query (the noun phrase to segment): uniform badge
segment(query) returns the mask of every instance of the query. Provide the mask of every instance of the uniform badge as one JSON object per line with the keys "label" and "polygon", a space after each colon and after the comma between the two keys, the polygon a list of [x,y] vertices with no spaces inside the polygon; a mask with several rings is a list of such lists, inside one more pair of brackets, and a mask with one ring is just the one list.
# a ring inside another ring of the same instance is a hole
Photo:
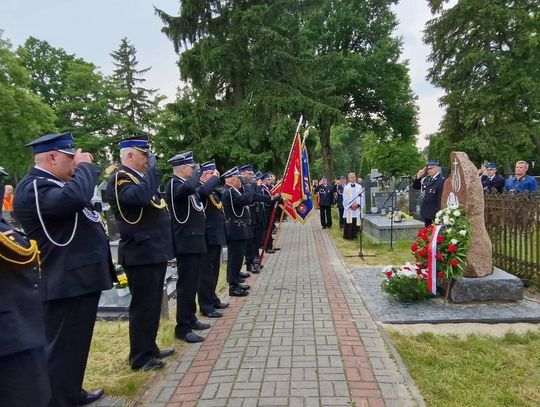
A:
{"label": "uniform badge", "polygon": [[101,221],[100,215],[98,212],[85,207],[82,212],[88,219],[96,223]]}

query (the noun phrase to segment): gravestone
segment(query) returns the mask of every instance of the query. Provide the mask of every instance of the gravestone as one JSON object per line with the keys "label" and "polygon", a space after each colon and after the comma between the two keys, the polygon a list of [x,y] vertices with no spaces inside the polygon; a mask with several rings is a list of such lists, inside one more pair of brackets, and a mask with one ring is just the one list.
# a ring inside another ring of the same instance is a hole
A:
{"label": "gravestone", "polygon": [[467,257],[467,264],[464,275],[467,277],[482,277],[493,273],[492,250],[492,245],[489,236],[485,227],[484,212],[484,197],[483,190],[477,170],[475,166],[469,159],[466,153],[462,152],[452,152],[450,157],[451,167],[451,173],[445,182],[441,202],[441,207],[460,205],[464,207],[466,215],[471,224],[472,234],[469,250]]}

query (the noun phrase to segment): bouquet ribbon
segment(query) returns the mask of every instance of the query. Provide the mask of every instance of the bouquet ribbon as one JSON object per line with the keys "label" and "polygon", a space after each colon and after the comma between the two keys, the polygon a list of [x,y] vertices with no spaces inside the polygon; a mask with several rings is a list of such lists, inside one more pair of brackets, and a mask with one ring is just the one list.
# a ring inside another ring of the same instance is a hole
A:
{"label": "bouquet ribbon", "polygon": [[437,225],[433,227],[432,234],[428,246],[427,269],[428,277],[427,281],[428,291],[435,295],[436,295],[437,285],[437,262],[436,258],[437,250],[437,239],[439,234],[443,227],[443,225]]}

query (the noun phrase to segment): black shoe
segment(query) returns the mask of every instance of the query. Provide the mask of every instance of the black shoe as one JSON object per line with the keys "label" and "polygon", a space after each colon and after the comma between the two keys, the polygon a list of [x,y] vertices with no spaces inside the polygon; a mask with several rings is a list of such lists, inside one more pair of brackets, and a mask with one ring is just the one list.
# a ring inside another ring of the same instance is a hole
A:
{"label": "black shoe", "polygon": [[229,307],[229,303],[220,302],[219,304],[215,304],[214,307],[214,308],[219,309],[224,309],[228,307]]}
{"label": "black shoe", "polygon": [[80,400],[76,403],[80,406],[86,405],[94,402],[101,398],[104,394],[104,390],[103,389],[99,389],[93,392],[88,392],[83,389],[81,389]]}
{"label": "black shoe", "polygon": [[191,329],[198,330],[206,330],[210,328],[211,326],[210,324],[202,323],[202,322],[197,320],[197,321],[191,324],[190,327]]}
{"label": "black shoe", "polygon": [[207,317],[210,318],[220,318],[224,315],[223,314],[214,310],[214,311],[206,313],[204,311],[202,314]]}
{"label": "black shoe", "polygon": [[275,253],[275,250],[273,249],[268,249],[267,248],[266,253],[271,254]]}
{"label": "black shoe", "polygon": [[238,278],[238,282],[240,283],[244,283],[245,281],[245,279],[243,278]]}
{"label": "black shoe", "polygon": [[250,272],[253,274],[259,274],[261,271],[259,267],[258,267]]}
{"label": "black shoe", "polygon": [[205,338],[196,334],[192,332],[189,332],[183,335],[176,335],[176,338],[184,341],[188,343],[196,343],[204,341]]}
{"label": "black shoe", "polygon": [[327,227],[326,226],[322,226],[322,229],[326,229]]}
{"label": "black shoe", "polygon": [[273,251],[278,251],[282,248],[276,247],[272,248],[275,250]]}
{"label": "black shoe", "polygon": [[240,277],[245,278],[249,278],[251,274],[249,273],[244,272],[240,272],[239,275]]}
{"label": "black shoe", "polygon": [[231,287],[229,290],[229,296],[235,296],[239,297],[246,296],[250,293],[246,290],[242,289],[239,287]]}
{"label": "black shoe", "polygon": [[167,349],[160,351],[158,355],[155,356],[155,358],[160,359],[162,359],[170,356],[174,354],[175,353],[175,349],[174,348],[170,348],[168,349]]}
{"label": "black shoe", "polygon": [[251,285],[245,284],[240,283],[239,285],[238,283],[238,287],[244,290],[248,290],[252,287],[249,286]]}
{"label": "black shoe", "polygon": [[157,370],[161,369],[165,366],[165,362],[155,359],[150,359],[149,361],[145,363],[142,367],[138,368],[131,368],[134,370],[139,370],[146,371]]}

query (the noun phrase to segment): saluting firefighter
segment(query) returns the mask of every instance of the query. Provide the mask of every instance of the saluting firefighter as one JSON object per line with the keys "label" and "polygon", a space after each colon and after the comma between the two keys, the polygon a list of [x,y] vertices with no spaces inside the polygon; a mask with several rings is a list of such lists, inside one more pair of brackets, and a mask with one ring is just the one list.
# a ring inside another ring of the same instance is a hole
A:
{"label": "saluting firefighter", "polygon": [[45,135],[27,144],[33,149],[35,165],[17,186],[14,202],[14,214],[26,232],[29,238],[36,241],[40,250],[42,280],[41,291],[43,300],[48,371],[51,388],[50,407],[69,407],[91,403],[102,396],[103,390],[88,393],[82,389],[82,385],[101,292],[111,288],[114,275],[108,238],[100,218],[100,214],[93,210],[91,201],[101,168],[93,163],[91,154],[76,150],[71,132],[66,133]]}
{"label": "saluting firefighter", "polygon": [[[41,281],[39,265],[39,250],[35,241],[29,241],[24,234],[15,230],[2,216],[0,211],[0,406],[8,407],[46,407],[50,397],[50,388],[46,365],[44,325],[42,303],[39,288]],[[0,166],[0,177],[8,175]],[[0,184],[0,197],[4,192],[4,186]]]}
{"label": "saluting firefighter", "polygon": [[250,224],[251,218],[249,206],[252,202],[254,192],[252,188],[246,188],[241,190],[242,184],[238,167],[233,167],[222,175],[226,184],[223,188],[222,199],[225,216],[225,224],[227,236],[227,281],[229,285],[229,296],[244,296],[248,295],[249,285],[242,283],[240,274],[243,261],[246,254],[246,249],[248,240],[253,238]]}
{"label": "saluting firefighter", "polygon": [[163,173],[156,168],[156,158],[150,151],[148,135],[138,134],[119,142],[121,166],[109,177],[106,190],[108,201],[115,216],[120,236],[118,251],[118,263],[122,265],[126,273],[132,298],[129,309],[129,327],[130,347],[129,362],[132,370],[154,370],[163,368],[165,364],[162,359],[174,353],[174,349],[159,350],[156,340],[160,317],[164,282],[168,260],[172,258],[172,243],[169,211],[158,190]]}
{"label": "saluting firefighter", "polygon": [[412,184],[412,188],[419,190],[421,190],[421,202],[420,215],[424,222],[426,227],[432,224],[433,220],[441,205],[441,199],[445,180],[440,172],[439,162],[436,160],[429,160],[424,168],[418,171],[415,179]]}
{"label": "saluting firefighter", "polygon": [[[196,316],[196,304],[195,299],[199,285],[200,277],[203,272],[202,265],[202,260],[207,251],[205,234],[206,228],[206,222],[203,205],[200,200],[197,191],[201,174],[200,169],[194,170],[195,165],[192,151],[176,155],[168,161],[173,168],[173,176],[165,188],[166,198],[172,214],[172,224],[173,244],[177,262],[178,273],[177,288],[177,306],[175,336],[189,343],[203,342],[204,337],[196,334],[192,330],[204,330],[209,329],[210,325],[199,321]],[[215,176],[204,185],[209,194],[219,183],[219,177]]]}
{"label": "saluting firefighter", "polygon": [[[221,259],[222,247],[226,245],[225,217],[221,200],[221,194],[215,187],[211,192],[206,187],[198,189],[198,194],[204,207],[206,219],[206,231],[205,235],[206,239],[207,253],[202,258],[201,268],[202,268],[197,296],[200,311],[204,315],[211,318],[220,318],[223,314],[216,310],[227,308],[229,304],[220,300],[216,294],[216,289],[219,277]],[[202,173],[200,180],[202,187],[219,175],[214,159],[200,165]]]}

